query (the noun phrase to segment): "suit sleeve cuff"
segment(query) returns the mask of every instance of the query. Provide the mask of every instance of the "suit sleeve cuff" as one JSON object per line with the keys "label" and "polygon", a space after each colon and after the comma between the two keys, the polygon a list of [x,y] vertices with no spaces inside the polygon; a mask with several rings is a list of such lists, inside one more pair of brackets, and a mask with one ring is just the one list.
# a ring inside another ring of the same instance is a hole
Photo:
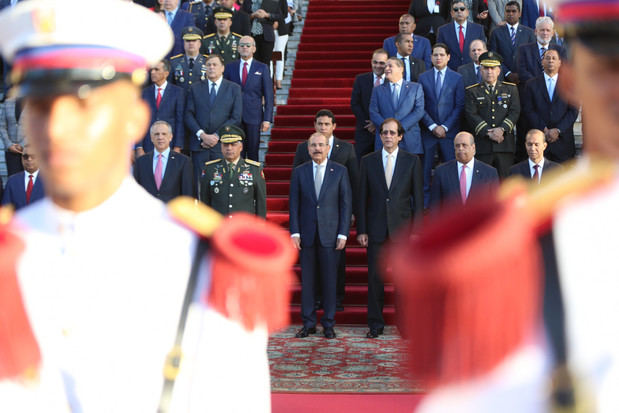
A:
{"label": "suit sleeve cuff", "polygon": [[300,233],[293,233],[292,235],[291,233],[291,238],[300,238]]}
{"label": "suit sleeve cuff", "polygon": [[200,130],[196,132],[196,138],[197,136],[198,140],[201,140],[200,135],[201,137],[202,132],[203,134],[204,132],[201,128]]}
{"label": "suit sleeve cuff", "polygon": [[337,238],[340,239],[342,239],[347,240],[347,236],[340,234],[339,233]]}
{"label": "suit sleeve cuff", "polygon": [[427,128],[431,131],[433,131],[438,125],[435,123],[432,124]]}
{"label": "suit sleeve cuff", "polygon": [[440,125],[444,128],[445,132],[448,132],[448,128],[444,125]]}

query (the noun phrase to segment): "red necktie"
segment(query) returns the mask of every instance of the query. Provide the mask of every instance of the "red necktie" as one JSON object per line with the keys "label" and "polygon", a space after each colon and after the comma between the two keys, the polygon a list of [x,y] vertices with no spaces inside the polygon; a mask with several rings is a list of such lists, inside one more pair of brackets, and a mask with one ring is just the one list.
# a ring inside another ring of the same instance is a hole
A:
{"label": "red necktie", "polygon": [[460,177],[460,190],[462,203],[465,204],[466,202],[467,196],[466,192],[467,186],[467,178],[466,171],[467,165],[463,164]]}
{"label": "red necktie", "polygon": [[459,25],[459,48],[461,52],[462,53],[463,53],[464,47],[464,42],[465,42],[463,30],[463,26],[461,25]]}
{"label": "red necktie", "polygon": [[539,183],[539,165],[537,164],[535,165],[534,166],[534,173],[532,177],[532,179],[535,183]]}
{"label": "red necktie", "polygon": [[26,190],[26,203],[29,204],[33,188],[33,176],[31,173],[29,176],[29,179]]}
{"label": "red necktie", "polygon": [[382,83],[380,83],[381,79],[380,77],[376,77],[376,79],[374,83],[374,87],[378,86]]}
{"label": "red necktie", "polygon": [[243,66],[242,75],[242,85],[245,86],[247,79],[248,73],[247,66],[247,62],[244,62]]}
{"label": "red necktie", "polygon": [[544,17],[545,15],[544,9],[544,5],[542,1],[540,0],[538,4],[539,11],[539,15],[540,17]]}
{"label": "red necktie", "polygon": [[162,88],[160,87],[158,88],[157,88],[156,105],[157,109],[159,109],[160,104],[162,97],[161,90]]}

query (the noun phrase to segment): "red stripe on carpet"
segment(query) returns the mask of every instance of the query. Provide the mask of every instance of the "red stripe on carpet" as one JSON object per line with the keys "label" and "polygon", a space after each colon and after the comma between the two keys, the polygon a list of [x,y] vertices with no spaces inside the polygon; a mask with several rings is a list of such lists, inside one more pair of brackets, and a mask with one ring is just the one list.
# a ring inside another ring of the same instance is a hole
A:
{"label": "red stripe on carpet", "polygon": [[305,393],[272,393],[272,413],[329,413],[333,412],[342,413],[411,413],[423,398],[422,394],[327,394]]}

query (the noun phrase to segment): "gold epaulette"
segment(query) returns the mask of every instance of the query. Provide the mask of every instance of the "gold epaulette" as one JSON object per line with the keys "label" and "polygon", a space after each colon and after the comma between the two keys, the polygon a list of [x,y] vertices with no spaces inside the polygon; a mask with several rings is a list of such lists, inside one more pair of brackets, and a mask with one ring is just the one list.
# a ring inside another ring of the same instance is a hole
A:
{"label": "gold epaulette", "polygon": [[202,38],[204,39],[209,38],[215,36],[215,33],[211,33],[211,34],[206,35]]}
{"label": "gold epaulette", "polygon": [[206,166],[222,161],[221,157],[220,159],[217,159],[205,162],[204,166]]}
{"label": "gold epaulette", "polygon": [[241,36],[243,35],[233,32],[230,33],[239,37],[243,37]]}
{"label": "gold epaulette", "polygon": [[502,81],[503,84],[511,85],[514,86],[518,86],[514,83],[505,81]]}
{"label": "gold epaulette", "polygon": [[213,209],[191,197],[182,196],[174,199],[167,204],[168,211],[174,219],[186,227],[204,237],[210,237],[221,224],[224,217]]}
{"label": "gold epaulette", "polygon": [[11,220],[13,216],[14,212],[14,210],[13,206],[9,204],[10,205],[1,206],[0,209],[0,225],[4,225],[8,224]]}
{"label": "gold epaulette", "polygon": [[471,85],[465,88],[465,89],[469,89],[473,87],[477,86],[481,83],[478,83]]}
{"label": "gold epaulette", "polygon": [[251,165],[257,166],[260,167],[261,165],[261,163],[260,162],[249,159],[245,159],[245,162]]}
{"label": "gold epaulette", "polygon": [[206,59],[207,58],[210,56],[208,54],[202,54],[202,57],[203,55]]}
{"label": "gold epaulette", "polygon": [[544,179],[539,185],[523,178],[511,178],[505,181],[499,192],[499,198],[503,199],[508,197],[515,192],[525,187],[527,191],[524,207],[533,214],[534,221],[541,225],[545,225],[563,202],[569,198],[578,198],[595,189],[612,181],[617,173],[617,167],[615,163],[607,159],[595,158],[584,158],[564,164],[564,168],[556,168],[544,173]]}
{"label": "gold epaulette", "polygon": [[184,56],[184,54],[180,53],[182,54],[180,54],[170,57],[170,60],[178,58]]}

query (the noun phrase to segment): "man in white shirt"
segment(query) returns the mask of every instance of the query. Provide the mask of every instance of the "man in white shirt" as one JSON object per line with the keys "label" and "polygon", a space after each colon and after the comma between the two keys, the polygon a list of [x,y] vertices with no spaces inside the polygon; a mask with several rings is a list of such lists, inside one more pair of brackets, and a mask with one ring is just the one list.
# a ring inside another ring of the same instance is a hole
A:
{"label": "man in white shirt", "polygon": [[537,129],[532,129],[527,132],[525,143],[528,159],[524,161],[514,165],[510,169],[510,175],[520,175],[531,180],[535,183],[539,183],[543,180],[543,175],[549,170],[556,167],[560,167],[560,164],[554,162],[544,157],[544,152],[548,146],[545,133]]}

